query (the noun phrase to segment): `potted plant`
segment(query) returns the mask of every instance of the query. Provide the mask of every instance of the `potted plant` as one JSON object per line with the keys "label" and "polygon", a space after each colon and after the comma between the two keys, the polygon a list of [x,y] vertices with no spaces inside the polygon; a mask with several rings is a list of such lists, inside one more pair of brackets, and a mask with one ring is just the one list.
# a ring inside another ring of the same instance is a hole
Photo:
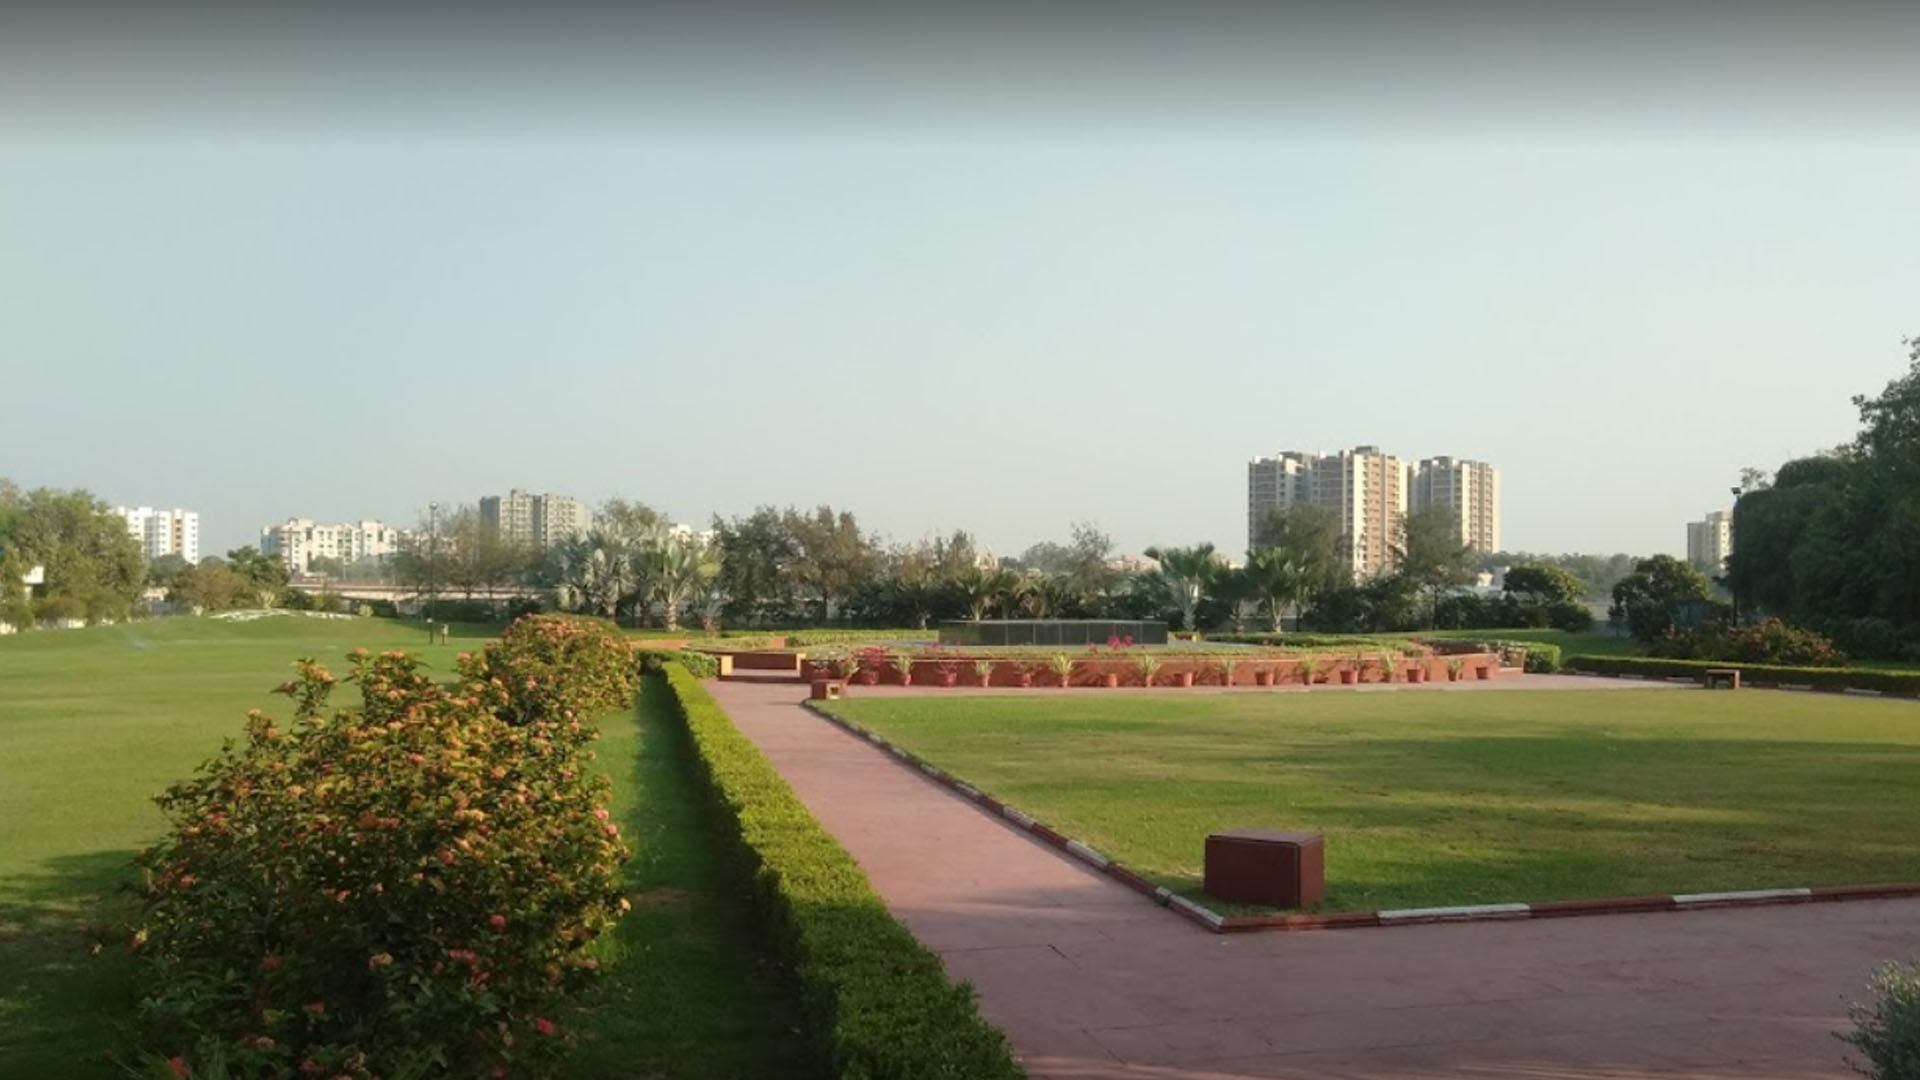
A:
{"label": "potted plant", "polygon": [[1449,682],[1457,682],[1461,680],[1465,664],[1464,658],[1457,656],[1449,658],[1445,663]]}
{"label": "potted plant", "polygon": [[1033,686],[1035,671],[1041,665],[1032,665],[1016,661],[1014,665],[1017,684],[1023,688],[1028,688]]}
{"label": "potted plant", "polygon": [[911,685],[912,679],[913,658],[904,651],[893,654],[890,662],[900,679],[900,685],[905,686]]}
{"label": "potted plant", "polygon": [[1491,660],[1482,660],[1476,667],[1476,679],[1483,681],[1490,680],[1493,676],[1493,666]]}
{"label": "potted plant", "polygon": [[1276,683],[1277,671],[1271,664],[1256,662],[1253,668],[1254,685],[1262,687],[1271,687]]}
{"label": "potted plant", "polygon": [[1360,681],[1367,658],[1365,653],[1356,652],[1351,656],[1347,665],[1341,669],[1339,675],[1341,683],[1345,685],[1354,685]]}
{"label": "potted plant", "polygon": [[1152,687],[1154,678],[1162,663],[1159,657],[1151,653],[1147,653],[1140,656],[1135,665],[1141,677],[1141,685],[1145,687]]}
{"label": "potted plant", "polygon": [[979,659],[974,662],[973,668],[977,681],[977,685],[981,687],[987,687],[991,685],[995,664],[992,659]]}
{"label": "potted plant", "polygon": [[849,652],[834,656],[829,662],[829,668],[837,679],[844,684],[849,681],[860,671],[861,665],[859,659],[856,654]]}
{"label": "potted plant", "polygon": [[1393,683],[1401,673],[1400,668],[1401,659],[1394,654],[1388,653],[1376,658],[1381,674],[1381,682],[1386,683]]}
{"label": "potted plant", "polygon": [[1074,661],[1070,656],[1060,653],[1051,657],[1047,664],[1049,669],[1055,677],[1060,687],[1064,688],[1070,685]]}
{"label": "potted plant", "polygon": [[1230,687],[1234,684],[1236,669],[1235,661],[1228,657],[1216,660],[1216,670],[1220,678],[1221,685]]}
{"label": "potted plant", "polygon": [[1117,672],[1110,670],[1105,670],[1100,675],[1100,681],[1102,686],[1110,689],[1118,687],[1120,677]]}
{"label": "potted plant", "polygon": [[958,670],[958,661],[949,656],[938,661],[937,665],[939,685],[944,688],[951,688],[957,684]]}
{"label": "potted plant", "polygon": [[1320,660],[1316,657],[1308,656],[1301,659],[1298,664],[1302,685],[1306,687],[1312,686],[1320,670]]}

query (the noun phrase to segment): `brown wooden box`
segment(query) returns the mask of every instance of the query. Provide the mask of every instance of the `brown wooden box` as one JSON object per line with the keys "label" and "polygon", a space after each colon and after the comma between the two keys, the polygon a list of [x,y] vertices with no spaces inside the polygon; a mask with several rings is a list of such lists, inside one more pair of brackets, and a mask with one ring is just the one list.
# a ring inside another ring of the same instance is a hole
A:
{"label": "brown wooden box", "polygon": [[1319,833],[1245,829],[1210,834],[1205,841],[1204,891],[1212,896],[1232,902],[1287,907],[1310,907],[1324,899],[1324,839]]}

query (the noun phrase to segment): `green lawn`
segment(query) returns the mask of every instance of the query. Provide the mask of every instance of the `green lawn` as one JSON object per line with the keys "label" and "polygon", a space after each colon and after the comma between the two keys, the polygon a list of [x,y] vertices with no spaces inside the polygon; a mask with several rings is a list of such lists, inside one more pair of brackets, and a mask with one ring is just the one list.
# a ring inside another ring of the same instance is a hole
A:
{"label": "green lawn", "polygon": [[1321,910],[1352,910],[1920,879],[1920,706],[1906,702],[1781,693],[1642,690],[1358,693],[1331,691],[1268,694],[962,696],[844,700],[828,706],[1182,894],[1200,898],[1204,836],[1233,826],[1312,829],[1327,835],[1328,897]]}
{"label": "green lawn", "polygon": [[[490,628],[455,626],[453,645],[430,646],[419,624],[380,620],[330,621],[289,617],[241,624],[182,618],[76,631],[40,632],[0,638],[0,1076],[120,1077],[108,1054],[125,1055],[132,1002],[126,953],[115,945],[90,956],[86,932],[123,914],[130,858],[164,823],[149,799],[239,733],[247,707],[285,714],[285,700],[270,693],[300,655],[314,655],[343,672],[350,648],[409,648],[445,673],[457,651],[479,645]],[[682,763],[682,739],[656,707],[605,719],[601,760],[615,780],[618,812],[638,854],[628,868],[636,912],[605,947],[609,976],[582,1022],[585,1046],[572,1076],[655,1076],[696,1080],[743,1075],[781,1075],[790,1024],[751,966],[734,930],[736,893],[724,891]]]}
{"label": "green lawn", "polygon": [[1574,633],[1553,629],[1535,629],[1517,628],[1490,630],[1447,630],[1422,632],[1415,635],[1424,638],[1487,641],[1537,642],[1560,646],[1563,657],[1577,655],[1630,656],[1638,655],[1636,643],[1629,637],[1597,630],[1583,633]]}

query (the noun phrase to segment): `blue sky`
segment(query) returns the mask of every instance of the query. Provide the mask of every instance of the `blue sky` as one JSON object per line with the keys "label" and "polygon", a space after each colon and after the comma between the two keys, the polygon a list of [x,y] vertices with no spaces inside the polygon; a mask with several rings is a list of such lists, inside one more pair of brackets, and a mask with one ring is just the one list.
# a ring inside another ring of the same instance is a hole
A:
{"label": "blue sky", "polygon": [[[1234,552],[1244,544],[1245,461],[1258,453],[1376,443],[1401,454],[1478,456],[1502,469],[1506,546],[1533,550],[1680,551],[1685,520],[1723,506],[1736,473],[1844,441],[1855,427],[1850,395],[1874,391],[1905,368],[1902,337],[1920,333],[1920,136],[1890,118],[1913,99],[1906,81],[1832,102],[1735,70],[1700,83],[1649,77],[1624,98],[1579,78],[1528,97],[1521,78],[1428,96],[1413,74],[1321,108],[1245,106],[1251,90],[1287,101],[1280,76],[1195,81],[1086,64],[1044,74],[1045,43],[1003,52],[1012,74],[983,96],[901,71],[755,82],[746,57],[776,62],[702,28],[713,57],[738,66],[727,94],[667,94],[724,82],[697,64],[604,94],[553,45],[539,94],[414,73],[373,101],[345,91],[325,50],[278,78],[267,63],[142,95],[87,78],[87,36],[69,32],[70,75],[15,67],[0,115],[0,472],[23,483],[87,487],[116,502],[197,507],[210,551],[253,540],[260,525],[289,516],[410,520],[431,500],[467,500],[511,486],[643,499],[686,521],[773,504],[831,502],[898,540],[964,527],[1006,553],[1093,519],[1128,549],[1209,539]],[[1235,42],[1202,37],[1183,53],[1197,73]],[[1365,27],[1320,30],[1365,65]]]}

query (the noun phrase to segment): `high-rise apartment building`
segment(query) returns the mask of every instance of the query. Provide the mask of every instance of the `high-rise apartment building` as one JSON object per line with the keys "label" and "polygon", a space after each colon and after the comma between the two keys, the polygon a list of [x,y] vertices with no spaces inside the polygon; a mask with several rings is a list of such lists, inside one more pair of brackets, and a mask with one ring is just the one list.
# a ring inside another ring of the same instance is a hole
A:
{"label": "high-rise apartment building", "polygon": [[406,539],[404,531],[378,521],[367,520],[335,524],[316,523],[313,519],[296,518],[262,529],[260,550],[265,554],[278,556],[291,574],[307,574],[314,560],[323,558],[345,563],[387,559],[398,553]]}
{"label": "high-rise apartment building", "polygon": [[165,555],[177,555],[189,563],[197,563],[199,559],[199,522],[197,512],[181,509],[129,508],[115,507],[112,512],[126,520],[129,534],[141,543],[144,556],[150,561]]}
{"label": "high-rise apartment building", "polygon": [[1703,520],[1687,523],[1687,563],[1710,577],[1717,576],[1725,572],[1725,564],[1733,549],[1732,515],[1731,511],[1715,511],[1707,514]]}
{"label": "high-rise apartment building", "polygon": [[1317,505],[1332,509],[1340,522],[1342,554],[1355,577],[1374,576],[1394,568],[1408,513],[1433,507],[1445,508],[1458,525],[1461,543],[1480,551],[1499,551],[1498,472],[1486,463],[1444,457],[1428,458],[1414,466],[1376,446],[1365,445],[1331,454],[1290,451],[1248,462],[1248,547],[1259,547],[1263,522],[1270,511],[1300,504]]}
{"label": "high-rise apartment building", "polygon": [[482,527],[497,535],[542,549],[584,534],[591,525],[591,517],[583,501],[565,495],[529,493],[514,489],[505,495],[485,496],[478,501]]}
{"label": "high-rise apartment building", "polygon": [[1271,458],[1256,459],[1249,463],[1249,547],[1257,546],[1263,521],[1269,511],[1299,504],[1321,505],[1333,509],[1340,523],[1342,556],[1356,577],[1372,576],[1391,569],[1408,506],[1409,468],[1403,460],[1368,445],[1328,455],[1288,451]]}
{"label": "high-rise apartment building", "polygon": [[1444,510],[1456,527],[1460,542],[1475,551],[1489,554],[1500,550],[1498,472],[1488,463],[1441,456],[1421,460],[1412,472],[1410,510],[1415,513],[1435,509]]}

